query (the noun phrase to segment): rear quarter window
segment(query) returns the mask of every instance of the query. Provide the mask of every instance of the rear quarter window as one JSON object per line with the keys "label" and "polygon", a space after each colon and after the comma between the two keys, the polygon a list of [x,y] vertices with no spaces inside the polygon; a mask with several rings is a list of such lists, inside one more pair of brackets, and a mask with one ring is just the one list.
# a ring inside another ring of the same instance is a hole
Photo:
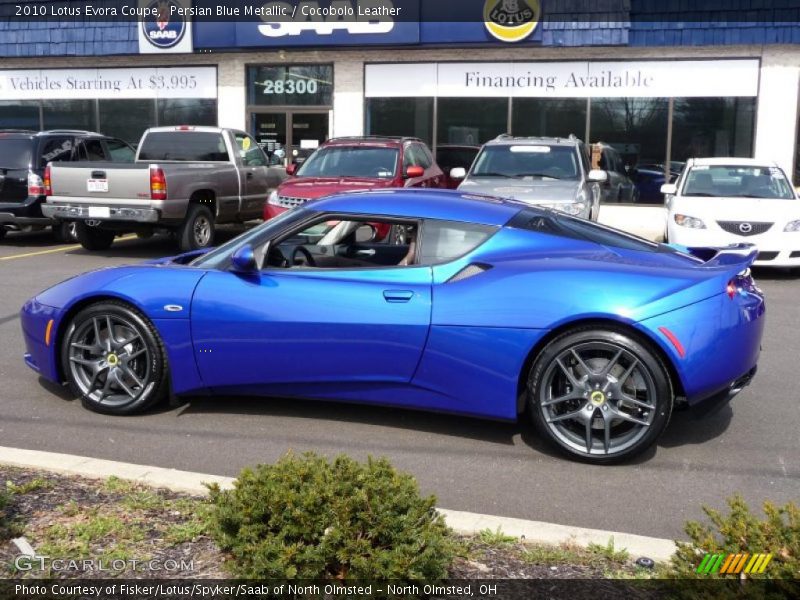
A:
{"label": "rear quarter window", "polygon": [[32,141],[28,139],[18,139],[0,138],[0,169],[26,169],[30,166]]}
{"label": "rear quarter window", "polygon": [[421,239],[419,260],[419,264],[437,264],[451,261],[470,252],[482,244],[497,231],[498,227],[493,226],[451,221],[427,220],[423,223]]}
{"label": "rear quarter window", "polygon": [[229,156],[222,135],[214,132],[172,131],[168,132],[155,132],[147,134],[144,139],[139,154],[139,161],[151,161],[224,162],[229,162]]}

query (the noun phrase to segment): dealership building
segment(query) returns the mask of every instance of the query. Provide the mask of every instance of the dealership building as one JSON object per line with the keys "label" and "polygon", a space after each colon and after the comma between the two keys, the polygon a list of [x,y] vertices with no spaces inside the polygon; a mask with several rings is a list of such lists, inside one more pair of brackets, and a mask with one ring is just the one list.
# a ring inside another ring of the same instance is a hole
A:
{"label": "dealership building", "polygon": [[[360,21],[296,16],[294,21],[269,22],[270,17],[224,21],[173,14],[167,19],[97,21],[85,19],[59,22],[7,16],[0,19],[0,128],[75,128],[97,130],[135,142],[146,127],[157,125],[217,125],[248,130],[268,149],[311,149],[328,137],[370,134],[419,136],[433,147],[448,144],[478,145],[502,133],[538,136],[576,136],[615,145],[630,164],[664,164],[698,156],[742,156],[774,160],[795,178],[798,171],[798,93],[800,89],[800,22],[759,0],[740,0],[736,10],[708,12],[705,2],[623,0],[379,0],[398,14],[394,20]],[[506,11],[527,15],[514,26],[499,25],[496,15]],[[359,9],[359,0],[339,0],[333,4]],[[167,0],[167,5],[193,6],[187,1]]]}

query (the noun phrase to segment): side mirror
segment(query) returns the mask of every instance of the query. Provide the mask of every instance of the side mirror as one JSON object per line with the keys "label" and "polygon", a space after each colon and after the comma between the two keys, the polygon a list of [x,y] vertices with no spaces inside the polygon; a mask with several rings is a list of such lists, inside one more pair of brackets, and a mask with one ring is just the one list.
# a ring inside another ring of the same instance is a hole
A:
{"label": "side mirror", "polygon": [[241,247],[233,254],[231,267],[234,272],[241,273],[251,273],[257,270],[257,265],[253,248],[249,244]]}
{"label": "side mirror", "polygon": [[457,180],[465,179],[466,175],[466,169],[462,167],[457,167],[450,170],[450,178]]}
{"label": "side mirror", "polygon": [[298,167],[296,163],[291,163],[287,165],[286,170],[287,175],[292,176],[296,175],[297,169]]}
{"label": "side mirror", "polygon": [[665,195],[675,195],[677,192],[677,188],[676,184],[670,183],[661,185],[660,192]]}
{"label": "side mirror", "polygon": [[406,178],[418,178],[424,176],[425,172],[424,168],[420,166],[415,165],[413,166],[409,166],[406,170],[405,174]]}
{"label": "side mirror", "polygon": [[596,182],[603,183],[608,181],[608,175],[607,171],[599,169],[591,169],[588,174],[588,181],[592,182]]}

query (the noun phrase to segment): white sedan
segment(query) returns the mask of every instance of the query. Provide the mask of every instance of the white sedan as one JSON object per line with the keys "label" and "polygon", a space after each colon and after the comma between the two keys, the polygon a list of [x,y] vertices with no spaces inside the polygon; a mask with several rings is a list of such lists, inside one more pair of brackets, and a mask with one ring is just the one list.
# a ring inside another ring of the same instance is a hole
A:
{"label": "white sedan", "polygon": [[689,247],[716,247],[745,242],[755,244],[759,251],[755,266],[800,267],[800,200],[784,172],[776,164],[752,159],[730,158],[690,159],[675,184],[664,184],[660,190],[665,194],[668,212],[667,235],[669,243]]}

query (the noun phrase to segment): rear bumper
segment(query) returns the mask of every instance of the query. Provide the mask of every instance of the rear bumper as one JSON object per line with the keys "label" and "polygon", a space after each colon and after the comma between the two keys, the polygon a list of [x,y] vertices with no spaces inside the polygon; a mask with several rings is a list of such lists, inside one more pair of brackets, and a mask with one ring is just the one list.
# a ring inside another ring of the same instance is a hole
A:
{"label": "rear bumper", "polygon": [[[61,220],[86,220],[131,222],[140,223],[157,223],[160,219],[160,212],[153,208],[140,208],[113,206],[109,207],[100,207],[81,205],[44,204],[41,212],[48,217]],[[108,208],[108,213],[98,214],[95,210],[99,208]]]}
{"label": "rear bumper", "polygon": [[44,216],[41,209],[44,199],[42,196],[30,196],[23,201],[19,202],[4,202],[0,203],[0,225],[9,224],[22,226],[29,225],[48,225],[52,224],[52,220]]}
{"label": "rear bumper", "polygon": [[757,371],[757,366],[754,366],[750,371],[732,382],[724,388],[708,397],[698,401],[691,406],[692,415],[699,418],[704,418],[712,415],[716,413],[729,403],[737,394],[750,384]]}

